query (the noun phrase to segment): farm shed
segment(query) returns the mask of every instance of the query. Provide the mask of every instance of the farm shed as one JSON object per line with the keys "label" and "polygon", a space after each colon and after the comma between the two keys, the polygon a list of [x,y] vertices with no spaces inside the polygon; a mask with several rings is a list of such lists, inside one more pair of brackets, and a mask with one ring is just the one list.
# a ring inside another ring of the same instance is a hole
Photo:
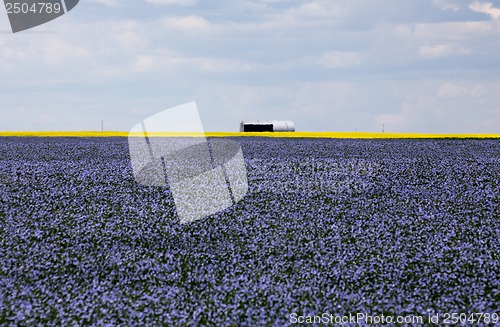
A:
{"label": "farm shed", "polygon": [[242,121],[240,124],[240,132],[294,132],[295,128],[294,123],[291,121],[266,120],[257,120],[255,121]]}

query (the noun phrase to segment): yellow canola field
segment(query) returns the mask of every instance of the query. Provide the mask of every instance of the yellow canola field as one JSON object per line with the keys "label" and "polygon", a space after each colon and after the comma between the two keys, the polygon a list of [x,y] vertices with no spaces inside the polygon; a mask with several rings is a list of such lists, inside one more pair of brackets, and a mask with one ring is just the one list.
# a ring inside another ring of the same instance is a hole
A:
{"label": "yellow canola field", "polygon": [[[265,137],[288,138],[335,138],[358,139],[396,139],[405,138],[410,139],[433,138],[458,138],[462,139],[471,138],[500,138],[500,134],[438,134],[416,133],[393,133],[371,132],[247,132],[243,133],[239,132],[208,132],[204,133],[148,133],[147,137],[199,137],[203,136],[210,137]],[[107,131],[103,132],[97,131],[41,131],[37,132],[23,131],[5,131],[0,133],[0,137],[128,137],[130,133],[119,131]],[[131,136],[143,137],[144,133],[135,133]]]}

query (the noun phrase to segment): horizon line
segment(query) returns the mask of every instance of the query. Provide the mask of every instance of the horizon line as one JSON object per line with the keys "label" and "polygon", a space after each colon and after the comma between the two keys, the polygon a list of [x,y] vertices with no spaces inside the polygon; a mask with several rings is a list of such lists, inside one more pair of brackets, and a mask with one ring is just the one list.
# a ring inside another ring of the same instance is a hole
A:
{"label": "horizon line", "polygon": [[[500,139],[500,134],[486,133],[443,133],[395,132],[363,132],[359,131],[351,132],[336,132],[332,131],[316,132],[305,132],[206,132],[202,133],[188,132],[175,132],[147,133],[147,137],[247,137],[270,137],[293,138],[378,138],[382,139],[399,138],[484,138],[496,138]],[[123,131],[0,131],[0,137],[130,137],[144,137],[145,133],[131,133]]]}

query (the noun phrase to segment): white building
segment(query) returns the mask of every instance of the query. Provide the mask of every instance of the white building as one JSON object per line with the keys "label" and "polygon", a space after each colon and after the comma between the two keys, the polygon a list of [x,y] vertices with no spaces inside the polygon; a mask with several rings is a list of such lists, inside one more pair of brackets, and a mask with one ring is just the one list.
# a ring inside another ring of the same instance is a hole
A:
{"label": "white building", "polygon": [[242,121],[240,124],[240,132],[294,132],[295,128],[294,123],[291,121],[266,120],[256,120],[254,121]]}

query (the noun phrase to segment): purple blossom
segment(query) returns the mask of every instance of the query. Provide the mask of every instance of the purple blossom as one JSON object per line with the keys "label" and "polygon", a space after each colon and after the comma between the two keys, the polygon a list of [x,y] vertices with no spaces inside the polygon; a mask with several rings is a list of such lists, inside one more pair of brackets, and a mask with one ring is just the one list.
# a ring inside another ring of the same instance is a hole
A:
{"label": "purple blossom", "polygon": [[249,192],[243,200],[225,211],[188,225],[179,225],[170,191],[164,187],[142,187],[133,180],[126,138],[73,139],[69,138],[0,138],[0,325],[192,325],[239,326],[288,325],[290,313],[339,314],[360,312],[398,315],[455,312],[499,312],[500,194],[500,140],[351,140],[239,138],[248,174]]}

